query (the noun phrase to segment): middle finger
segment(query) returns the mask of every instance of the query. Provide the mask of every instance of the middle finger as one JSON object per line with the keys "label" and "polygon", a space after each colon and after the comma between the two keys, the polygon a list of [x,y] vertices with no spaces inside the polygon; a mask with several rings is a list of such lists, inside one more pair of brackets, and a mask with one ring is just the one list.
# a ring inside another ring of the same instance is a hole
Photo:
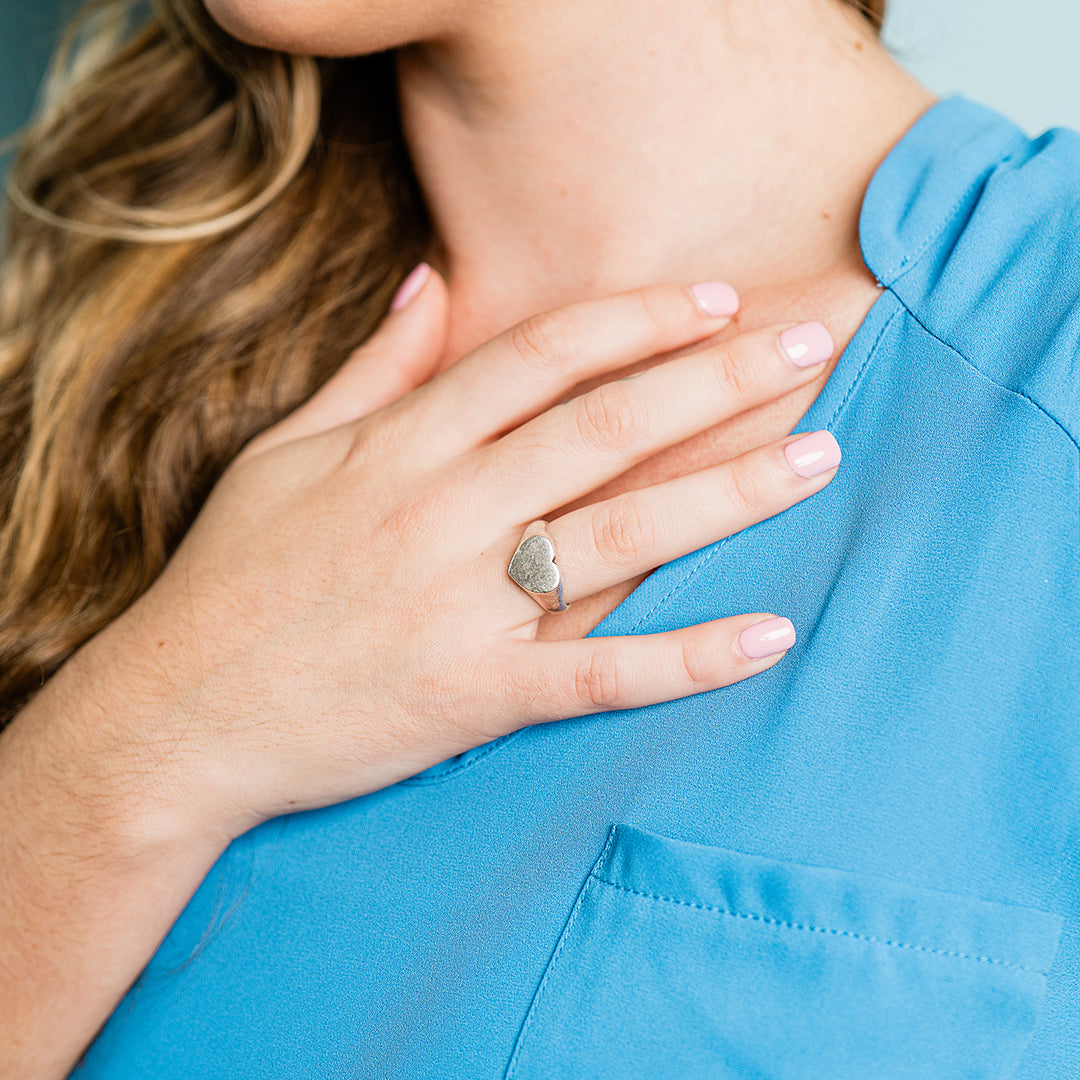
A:
{"label": "middle finger", "polygon": [[485,492],[497,491],[499,509],[515,521],[533,520],[586,494],[660,450],[753,407],[776,398],[817,377],[835,349],[827,328],[813,321],[792,327],[773,327],[746,333],[701,351],[674,359],[601,386],[552,408],[478,451]]}

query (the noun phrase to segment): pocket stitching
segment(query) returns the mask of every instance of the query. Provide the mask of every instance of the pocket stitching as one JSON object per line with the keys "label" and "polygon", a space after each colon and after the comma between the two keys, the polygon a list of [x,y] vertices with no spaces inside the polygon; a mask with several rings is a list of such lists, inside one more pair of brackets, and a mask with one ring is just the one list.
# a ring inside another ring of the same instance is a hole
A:
{"label": "pocket stitching", "polygon": [[509,1080],[515,1069],[527,1033],[537,1010],[537,1006],[550,979],[557,967],[558,961],[581,909],[591,881],[595,876],[594,869],[602,864],[616,836],[617,827],[612,825],[603,848],[579,891],[577,898],[531,1002],[526,1016],[518,1033],[512,1053],[503,1076],[503,1080]]}
{"label": "pocket stitching", "polygon": [[916,951],[947,958],[964,959],[1017,970],[1047,978],[1047,972],[1010,961],[984,956],[951,951],[881,938],[852,931],[834,929],[790,922],[752,913],[735,912],[712,905],[640,891],[607,879],[594,872],[590,876],[611,887],[645,899],[676,904],[734,918],[759,922],[784,928],[844,937],[860,941]]}

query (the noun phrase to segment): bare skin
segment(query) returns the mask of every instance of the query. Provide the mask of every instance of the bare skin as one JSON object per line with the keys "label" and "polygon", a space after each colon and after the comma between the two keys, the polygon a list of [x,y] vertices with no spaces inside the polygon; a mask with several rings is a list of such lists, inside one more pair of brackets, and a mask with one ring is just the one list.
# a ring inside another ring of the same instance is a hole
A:
{"label": "bare skin", "polygon": [[[747,677],[782,659],[752,660],[738,649],[739,633],[765,613],[747,613],[653,638],[577,641],[658,564],[815,494],[833,474],[804,483],[785,470],[782,446],[834,365],[797,374],[785,367],[774,340],[782,326],[819,319],[843,348],[879,292],[858,251],[856,217],[872,170],[933,98],[899,69],[837,0],[690,0],[678,5],[587,0],[411,0],[213,1],[211,9],[238,37],[297,51],[350,53],[399,46],[407,137],[438,228],[434,275],[407,311],[344,369],[327,391],[252,445],[217,489],[171,565],[138,605],[77,654],[0,737],[0,924],[19,930],[0,939],[0,1043],[11,1048],[0,1077],[62,1077],[142,967],[230,839],[269,816],[366,793],[522,724],[668,699]],[[581,487],[555,485],[541,500],[539,444],[563,447],[545,466],[569,461],[586,426],[552,429],[525,453],[496,456],[499,444],[474,416],[500,391],[498,428],[575,415],[565,400],[672,357],[709,357],[716,372],[728,371],[732,353],[705,348],[742,335],[756,342],[738,394],[674,392],[675,374],[624,384],[649,393],[641,412],[676,417],[685,403],[716,402],[666,441],[625,444]],[[718,501],[710,535],[668,535],[630,567],[605,564],[582,510],[609,497],[698,474],[711,495],[738,468],[756,469],[759,506]],[[594,309],[595,326],[565,314],[570,361],[528,384],[530,358],[513,341],[476,348],[527,316],[582,299],[612,296],[648,282],[666,282],[657,338],[625,307]],[[571,609],[538,619],[533,602],[505,581],[505,559],[532,515],[562,525]],[[433,613],[442,584],[424,577],[425,528],[460,510],[463,535],[483,538],[457,553],[464,592]],[[702,320],[682,283],[729,280],[743,299],[737,320]],[[382,547],[378,575],[365,581],[344,521],[353,520],[374,552],[389,521],[397,543]],[[402,612],[392,640],[419,642],[388,676],[380,643],[388,610]],[[467,440],[452,456],[428,437],[431,431]],[[457,705],[451,725],[431,700],[450,691]],[[425,694],[432,654],[440,657],[438,695]],[[536,458],[537,472],[513,483],[515,462]],[[478,621],[463,627],[460,611],[476,608]],[[379,489],[359,478],[392,475]]]}
{"label": "bare skin", "polygon": [[[432,260],[449,278],[452,321],[443,368],[483,337],[527,314],[577,296],[602,294],[642,280],[722,278],[736,285],[743,305],[728,334],[784,320],[817,319],[828,325],[841,352],[881,291],[858,249],[858,217],[867,184],[884,155],[935,98],[894,63],[857,14],[831,0],[720,3],[710,0],[678,6],[573,2],[554,5],[577,32],[568,35],[549,5],[515,9],[492,28],[459,19],[445,38],[402,51],[400,74],[406,129],[441,240]],[[835,357],[818,381],[659,453],[603,487],[605,497],[719,463],[794,429],[835,365]],[[550,641],[588,633],[648,575],[642,574],[542,620],[537,636]]]}

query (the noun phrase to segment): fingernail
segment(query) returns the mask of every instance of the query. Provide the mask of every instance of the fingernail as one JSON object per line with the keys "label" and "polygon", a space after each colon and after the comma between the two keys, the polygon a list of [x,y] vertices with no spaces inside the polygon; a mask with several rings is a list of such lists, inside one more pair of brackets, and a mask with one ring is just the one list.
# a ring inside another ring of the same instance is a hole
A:
{"label": "fingernail", "polygon": [[399,287],[390,306],[390,311],[395,312],[402,310],[419,294],[431,273],[431,266],[425,262],[421,262],[408,275]]}
{"label": "fingernail", "polygon": [[796,474],[804,478],[811,478],[837,467],[841,461],[840,446],[829,431],[817,431],[787,445],[783,451],[789,465]]}
{"label": "fingernail", "polygon": [[743,630],[739,636],[739,645],[744,654],[751,659],[762,659],[790,649],[795,644],[796,636],[794,626],[788,618],[776,617],[755,624]]}
{"label": "fingernail", "polygon": [[706,314],[712,316],[732,316],[739,310],[739,298],[734,288],[729,284],[722,282],[706,282],[696,284],[691,286],[691,292],[699,308]]}
{"label": "fingernail", "polygon": [[827,328],[819,322],[811,321],[789,328],[780,335],[781,346],[791,362],[801,368],[806,368],[823,362],[831,358],[835,348],[833,340]]}

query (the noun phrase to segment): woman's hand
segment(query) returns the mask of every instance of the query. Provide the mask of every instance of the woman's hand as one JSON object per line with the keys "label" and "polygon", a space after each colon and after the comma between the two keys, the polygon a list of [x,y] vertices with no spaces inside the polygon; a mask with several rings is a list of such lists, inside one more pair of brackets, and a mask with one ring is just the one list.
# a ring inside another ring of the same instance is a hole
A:
{"label": "woman's hand", "polygon": [[[533,722],[652,703],[724,685],[770,667],[793,639],[788,623],[762,614],[741,615],[658,635],[536,641],[542,609],[506,575],[525,523],[549,518],[568,603],[627,580],[804,499],[830,481],[838,458],[829,436],[781,439],[719,466],[590,503],[581,500],[653,453],[821,374],[820,365],[798,367],[833,348],[821,326],[755,331],[714,346],[699,345],[728,323],[700,310],[687,286],[666,285],[572,306],[526,321],[435,375],[444,349],[446,292],[434,273],[410,305],[397,311],[307,404],[252,441],[228,468],[162,574],[128,611],[75,653],[0,735],[0,925],[0,1042],[7,1050],[5,1077],[64,1077],[232,838],[268,817],[343,800],[386,786],[456,753]],[[603,382],[604,375],[686,348],[691,350],[622,380]]]}
{"label": "woman's hand", "polygon": [[[554,512],[660,450],[820,375],[778,327],[756,331],[687,353],[566,400],[575,385],[711,337],[729,321],[701,310],[689,286],[670,284],[568,306],[523,322],[429,379],[442,351],[446,298],[443,281],[432,273],[410,305],[395,314],[309,402],[249,444],[224,474],[167,567],[148,593],[90,646],[116,649],[118,681],[126,670],[152,688],[153,718],[126,731],[165,790],[212,829],[235,835],[276,814],[334,803],[384,787],[449,757],[527,724],[662,701],[722,686],[769,668],[794,639],[788,623],[765,614],[738,615],[663,634],[537,642],[540,606],[509,579],[506,567],[527,522],[547,518],[569,604],[764,519],[821,489],[835,475],[836,442],[821,434],[816,474],[798,475],[792,436],[716,466],[554,516]],[[823,327],[811,323],[795,332],[823,362],[833,347]]]}

